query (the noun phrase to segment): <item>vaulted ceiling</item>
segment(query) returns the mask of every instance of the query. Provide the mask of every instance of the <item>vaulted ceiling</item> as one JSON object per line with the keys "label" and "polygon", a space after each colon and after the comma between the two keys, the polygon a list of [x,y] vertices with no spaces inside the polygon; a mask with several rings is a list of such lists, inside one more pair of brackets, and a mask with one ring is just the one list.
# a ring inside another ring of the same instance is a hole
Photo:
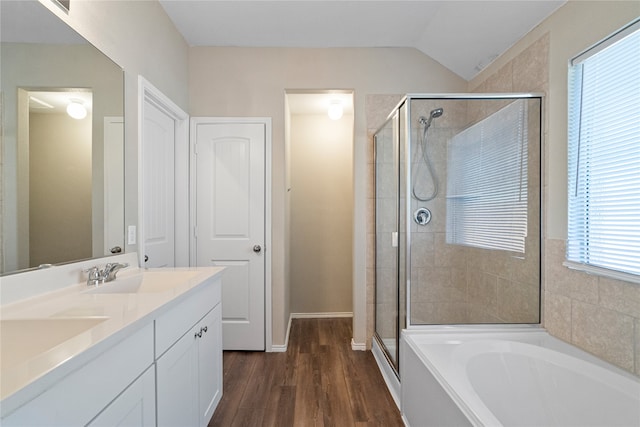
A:
{"label": "vaulted ceiling", "polygon": [[230,1],[208,0],[160,0],[161,5],[191,46],[288,47],[412,47],[418,49],[465,79],[469,80],[543,20],[566,2],[565,0],[497,0],[492,1],[478,0],[461,1],[453,0],[404,1],[396,0],[377,1],[309,0],[278,1],[270,0],[253,1],[239,0]]}

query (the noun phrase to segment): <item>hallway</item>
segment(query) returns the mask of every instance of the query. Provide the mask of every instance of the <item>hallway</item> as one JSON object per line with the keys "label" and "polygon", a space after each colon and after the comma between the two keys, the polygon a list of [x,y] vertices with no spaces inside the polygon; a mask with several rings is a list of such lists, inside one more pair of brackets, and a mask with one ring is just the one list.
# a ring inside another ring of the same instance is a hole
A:
{"label": "hallway", "polygon": [[286,353],[240,352],[224,352],[224,394],[209,426],[265,426],[274,427],[303,426],[334,426],[338,427],[359,426],[403,426],[399,412],[386,387],[371,352],[351,351],[351,318],[329,319],[295,319],[292,324],[288,349]]}

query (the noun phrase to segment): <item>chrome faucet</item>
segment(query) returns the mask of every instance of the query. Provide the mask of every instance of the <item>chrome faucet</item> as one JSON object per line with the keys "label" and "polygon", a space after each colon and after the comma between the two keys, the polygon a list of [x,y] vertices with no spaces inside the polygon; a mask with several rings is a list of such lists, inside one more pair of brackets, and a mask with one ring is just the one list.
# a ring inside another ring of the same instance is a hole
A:
{"label": "chrome faucet", "polygon": [[127,267],[130,265],[127,263],[107,263],[104,268],[105,269],[101,272],[105,282],[109,282],[115,280],[117,272],[122,269]]}
{"label": "chrome faucet", "polygon": [[102,277],[101,272],[98,266],[94,266],[84,270],[82,270],[86,273],[88,273],[87,280],[87,286],[96,286],[104,282],[104,280]]}
{"label": "chrome faucet", "polygon": [[129,266],[129,263],[107,263],[104,268],[105,269],[100,270],[99,266],[93,266],[83,271],[88,274],[87,281],[87,286],[96,286],[106,282],[109,282],[115,280],[118,271]]}

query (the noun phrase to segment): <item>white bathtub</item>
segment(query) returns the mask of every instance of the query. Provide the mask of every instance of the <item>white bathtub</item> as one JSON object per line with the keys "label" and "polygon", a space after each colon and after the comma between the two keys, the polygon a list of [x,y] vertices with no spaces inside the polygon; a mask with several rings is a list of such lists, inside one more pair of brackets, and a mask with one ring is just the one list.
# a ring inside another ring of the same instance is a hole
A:
{"label": "white bathtub", "polygon": [[640,426],[640,379],[553,337],[540,328],[463,329],[443,328],[408,331],[402,333],[401,362],[401,409],[406,424],[411,427],[436,426],[582,426]]}

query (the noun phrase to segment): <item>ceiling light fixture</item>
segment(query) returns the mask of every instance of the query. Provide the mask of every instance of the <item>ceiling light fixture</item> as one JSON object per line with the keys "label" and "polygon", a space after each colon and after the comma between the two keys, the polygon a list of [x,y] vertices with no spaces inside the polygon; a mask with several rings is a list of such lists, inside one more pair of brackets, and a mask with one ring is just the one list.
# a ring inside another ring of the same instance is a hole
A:
{"label": "ceiling light fixture", "polygon": [[330,104],[328,110],[328,115],[330,119],[334,120],[338,120],[342,117],[343,113],[343,105],[341,101],[337,100],[333,100]]}
{"label": "ceiling light fixture", "polygon": [[78,120],[83,119],[87,116],[87,111],[83,104],[81,100],[75,99],[71,99],[66,109],[69,116],[73,118]]}

